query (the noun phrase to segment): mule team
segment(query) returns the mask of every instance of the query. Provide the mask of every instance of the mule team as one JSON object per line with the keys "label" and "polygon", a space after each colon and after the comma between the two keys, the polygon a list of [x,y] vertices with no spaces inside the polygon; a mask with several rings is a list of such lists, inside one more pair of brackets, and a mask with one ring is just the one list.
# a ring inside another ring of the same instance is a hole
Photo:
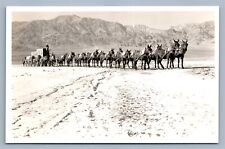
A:
{"label": "mule team", "polygon": [[[26,56],[23,60],[23,65],[26,66],[79,66],[94,67],[98,66],[99,67],[103,67],[103,63],[105,62],[105,66],[112,68],[114,63],[114,68],[126,68],[126,65],[129,69],[131,67],[137,70],[137,65],[138,61],[141,61],[141,69],[150,69],[150,62],[153,61],[155,62],[155,68],[165,68],[162,64],[162,60],[165,59],[167,60],[167,68],[174,68],[174,61],[176,57],[178,60],[178,67],[184,68],[183,65],[184,56],[187,50],[188,45],[188,41],[183,40],[181,41],[177,40],[173,40],[173,44],[165,51],[162,47],[162,43],[160,46],[158,43],[155,50],[152,49],[152,45],[147,45],[142,51],[138,50],[131,51],[131,50],[124,50],[120,48],[117,52],[112,49],[107,53],[103,51],[95,50],[93,53],[87,52],[76,54],[74,52],[66,53],[60,57],[56,57],[54,53],[50,53],[48,44],[46,47],[46,54],[42,56],[38,55],[39,56]],[[133,64],[130,67],[130,61]]]}

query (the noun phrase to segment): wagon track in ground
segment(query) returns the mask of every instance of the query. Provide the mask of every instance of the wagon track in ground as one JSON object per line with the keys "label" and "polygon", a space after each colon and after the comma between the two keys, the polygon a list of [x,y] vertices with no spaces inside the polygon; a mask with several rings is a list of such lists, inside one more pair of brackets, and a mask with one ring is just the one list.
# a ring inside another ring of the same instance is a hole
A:
{"label": "wagon track in ground", "polygon": [[[29,99],[21,100],[19,96],[13,100],[13,102],[24,101],[14,104],[12,127],[13,138],[57,137],[65,137],[70,135],[76,138],[101,137],[107,138],[116,137],[140,138],[151,139],[158,138],[163,139],[171,135],[184,137],[190,134],[198,126],[192,121],[201,121],[205,120],[204,115],[211,117],[202,109],[207,109],[211,106],[209,104],[202,108],[197,108],[203,104],[196,103],[199,93],[194,90],[187,94],[183,93],[179,81],[177,86],[172,86],[176,89],[167,90],[171,87],[164,83],[168,75],[176,80],[186,80],[184,78],[191,77],[201,82],[202,75],[212,74],[213,70],[211,68],[197,70],[174,70],[162,71],[160,70],[152,72],[147,70],[145,71],[138,71],[127,69],[123,70],[117,69],[101,69],[99,73],[92,73],[92,74],[71,79],[69,77],[50,88],[29,94]],[[191,117],[184,114],[193,112],[197,109],[202,116],[201,118],[194,116]],[[70,72],[72,77],[76,69],[66,69],[65,73]],[[192,98],[196,99],[190,103],[189,101]],[[200,97],[208,98],[204,94]],[[35,97],[41,97],[34,101]],[[194,77],[193,73],[197,74]],[[204,78],[209,80],[211,78]],[[86,68],[82,69],[86,71]],[[168,80],[171,82],[174,80]],[[14,107],[21,106],[18,108]]]}
{"label": "wagon track in ground", "polygon": [[[49,129],[53,129],[58,126],[71,116],[74,114],[73,109],[79,109],[78,106],[82,104],[86,104],[84,100],[90,98],[90,101],[96,98],[97,91],[100,84],[105,78],[105,76],[108,72],[107,70],[105,71],[89,75],[79,77],[68,84],[60,85],[54,88],[50,91],[46,93],[43,93],[37,97],[34,98],[34,100],[29,100],[26,102],[18,103],[11,109],[15,112],[13,118],[13,131],[15,138],[21,136],[26,137],[30,137],[36,133],[45,129],[48,133]],[[45,111],[51,113],[49,117],[45,117],[43,112],[41,111]],[[92,91],[91,97],[86,91],[91,93]],[[77,101],[80,101],[78,105]],[[35,122],[31,125],[29,124]],[[74,104],[72,103],[77,102]]]}
{"label": "wagon track in ground", "polygon": [[[77,80],[78,81],[81,79],[88,78],[86,77],[91,77],[93,74],[89,75],[79,77],[73,81],[71,81],[73,82],[68,84],[62,85],[61,85],[58,87],[51,89],[52,90],[46,93],[47,94],[39,95],[33,99],[29,100],[25,102],[18,103],[11,109],[14,110],[18,110],[16,109],[21,108],[21,106],[26,104],[30,104],[37,101],[37,100],[41,99],[45,97],[47,97],[53,94],[58,92],[60,90],[66,88],[64,87],[68,87],[75,84]],[[102,72],[97,73],[94,75],[98,75],[104,73],[108,72],[106,71],[104,71]],[[17,100],[15,99],[17,98],[13,99],[13,100]],[[33,94],[35,94],[34,92]]]}

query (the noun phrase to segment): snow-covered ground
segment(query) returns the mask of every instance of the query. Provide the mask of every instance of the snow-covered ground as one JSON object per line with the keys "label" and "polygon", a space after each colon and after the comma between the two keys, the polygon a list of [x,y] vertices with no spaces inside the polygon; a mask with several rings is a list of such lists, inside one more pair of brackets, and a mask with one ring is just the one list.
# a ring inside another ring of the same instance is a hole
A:
{"label": "snow-covered ground", "polygon": [[[31,67],[13,66],[11,69],[11,99],[7,99],[7,116],[6,142],[41,142],[72,143],[79,142],[83,143],[90,142],[110,142],[157,143],[161,142],[168,143],[186,143],[190,142],[195,143],[202,142],[214,143],[218,141],[218,81],[215,75],[215,68],[170,69],[160,70],[143,70],[96,68],[76,67]],[[196,66],[204,66],[199,61]]]}

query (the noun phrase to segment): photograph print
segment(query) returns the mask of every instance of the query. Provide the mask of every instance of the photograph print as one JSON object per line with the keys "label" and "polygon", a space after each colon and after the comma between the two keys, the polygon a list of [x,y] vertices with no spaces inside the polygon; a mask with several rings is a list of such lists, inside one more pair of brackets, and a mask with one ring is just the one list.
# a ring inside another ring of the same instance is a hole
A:
{"label": "photograph print", "polygon": [[8,6],[6,12],[6,101],[6,122],[5,139],[6,143],[218,143],[219,123],[218,124],[219,97],[219,7],[213,6],[176,6],[161,7],[157,6],[128,6],[56,7]]}

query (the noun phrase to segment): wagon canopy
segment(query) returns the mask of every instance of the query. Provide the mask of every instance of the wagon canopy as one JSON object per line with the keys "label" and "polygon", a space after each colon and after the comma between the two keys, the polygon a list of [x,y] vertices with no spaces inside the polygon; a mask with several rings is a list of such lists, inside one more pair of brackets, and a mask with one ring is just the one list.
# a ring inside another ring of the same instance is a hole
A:
{"label": "wagon canopy", "polygon": [[39,54],[42,58],[43,57],[49,54],[49,53],[46,48],[42,48],[40,49],[36,49],[36,51],[32,51],[31,54],[31,56],[33,56],[37,57]]}

